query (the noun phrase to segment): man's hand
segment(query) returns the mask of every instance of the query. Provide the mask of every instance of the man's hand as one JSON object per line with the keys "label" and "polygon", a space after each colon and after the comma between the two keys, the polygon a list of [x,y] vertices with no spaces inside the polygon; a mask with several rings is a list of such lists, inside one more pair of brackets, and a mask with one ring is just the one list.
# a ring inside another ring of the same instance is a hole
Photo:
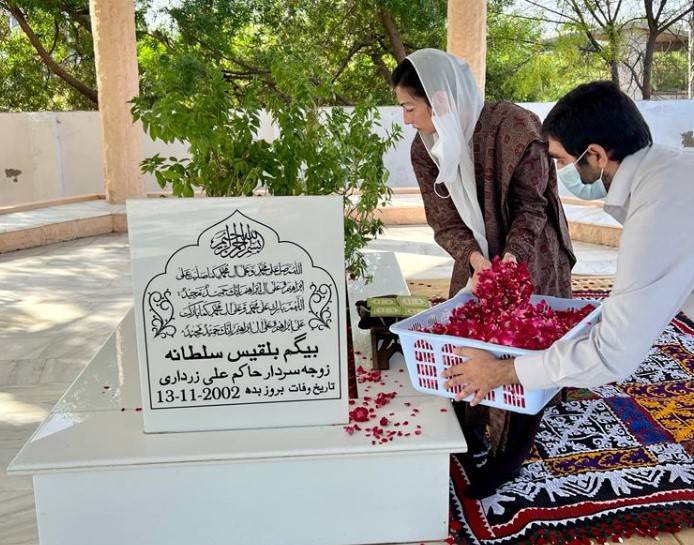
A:
{"label": "man's hand", "polygon": [[443,372],[442,376],[449,379],[443,386],[448,389],[457,385],[464,385],[463,389],[457,396],[458,401],[470,395],[474,393],[474,398],[470,403],[473,407],[482,401],[489,391],[502,385],[520,383],[515,371],[514,359],[498,359],[491,354],[483,350],[471,348],[456,348],[454,353],[469,359],[463,363],[451,367]]}

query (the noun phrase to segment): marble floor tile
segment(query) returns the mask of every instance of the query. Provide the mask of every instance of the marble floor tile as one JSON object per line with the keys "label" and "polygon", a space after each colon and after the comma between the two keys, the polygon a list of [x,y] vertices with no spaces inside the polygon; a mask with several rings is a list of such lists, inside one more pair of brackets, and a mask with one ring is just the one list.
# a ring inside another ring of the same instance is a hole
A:
{"label": "marble floor tile", "polygon": [[79,375],[86,366],[89,361],[83,358],[75,360],[63,359],[57,358],[55,359],[47,359],[42,373],[39,379],[39,383],[43,384],[48,383],[64,383],[68,384],[73,382],[75,378]]}
{"label": "marble floor tile", "polygon": [[6,333],[0,334],[0,361],[8,361],[22,359],[39,359],[43,351],[53,342],[58,342],[60,339],[54,338],[49,334],[41,334],[21,332],[17,332],[12,334]]}
{"label": "marble floor tile", "polygon": [[6,491],[0,493],[0,539],[2,544],[9,543],[13,544],[18,543],[30,543],[38,541],[33,491]]}
{"label": "marble floor tile", "polygon": [[93,333],[76,334],[64,337],[63,342],[59,344],[51,343],[42,351],[42,355],[48,359],[56,359],[89,360],[93,356],[109,337],[113,330],[109,331],[101,331]]}
{"label": "marble floor tile", "polygon": [[16,360],[0,360],[0,386],[8,384],[10,376],[14,369],[16,365]]}
{"label": "marble floor tile", "polygon": [[[369,249],[395,252],[404,274],[407,279],[444,278],[452,274],[453,260],[434,240],[433,231],[429,226],[398,226],[386,228],[382,236],[369,244]],[[579,242],[573,242],[577,262],[573,270],[573,274],[582,275],[610,276],[615,274],[618,248],[609,247]]]}
{"label": "marble floor tile", "polygon": [[40,422],[24,422],[12,423],[4,421],[0,421],[0,449],[4,449],[7,450],[15,448],[19,450],[30,437],[38,426]]}
{"label": "marble floor tile", "polygon": [[[0,384],[10,386],[29,386],[34,385],[38,382],[46,364],[46,360],[42,358],[37,359],[21,359],[5,361],[0,361],[0,366],[6,370],[0,374]],[[6,380],[4,380],[4,374],[7,374]]]}
{"label": "marble floor tile", "polygon": [[31,475],[16,475],[10,476],[5,473],[5,468],[0,468],[0,493],[5,492],[33,492],[33,479]]}
{"label": "marble floor tile", "polygon": [[69,384],[65,383],[53,383],[27,386],[25,385],[20,386],[8,385],[0,386],[0,421],[8,421],[8,415],[19,415],[24,414],[31,415],[42,412],[46,409],[50,409],[66,390]]}

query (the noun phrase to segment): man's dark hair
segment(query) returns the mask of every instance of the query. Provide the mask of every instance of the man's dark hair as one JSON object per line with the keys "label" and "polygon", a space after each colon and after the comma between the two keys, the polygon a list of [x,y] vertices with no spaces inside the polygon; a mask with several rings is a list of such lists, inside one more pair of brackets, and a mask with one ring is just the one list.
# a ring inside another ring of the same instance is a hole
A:
{"label": "man's dark hair", "polygon": [[614,84],[608,81],[597,81],[578,86],[558,101],[544,120],[542,127],[544,135],[555,139],[560,142],[566,151],[574,157],[580,156],[591,143],[600,145],[608,152],[610,159],[620,162],[627,156],[653,143],[650,129],[633,101]]}
{"label": "man's dark hair", "polygon": [[430,105],[429,101],[423,86],[414,66],[409,59],[406,58],[399,63],[392,73],[391,78],[391,84],[393,88],[400,86],[405,89],[413,96],[423,99]]}

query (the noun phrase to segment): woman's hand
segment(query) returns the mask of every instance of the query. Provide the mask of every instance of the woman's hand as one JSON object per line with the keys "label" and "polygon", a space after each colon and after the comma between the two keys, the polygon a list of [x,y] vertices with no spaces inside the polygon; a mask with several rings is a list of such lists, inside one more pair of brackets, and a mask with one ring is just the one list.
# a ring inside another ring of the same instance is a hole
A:
{"label": "woman's hand", "polygon": [[476,251],[471,254],[469,259],[470,265],[474,271],[472,279],[472,287],[473,291],[476,289],[479,278],[479,273],[482,271],[491,267],[491,262],[484,257],[480,252]]}
{"label": "woman's hand", "polygon": [[516,263],[518,262],[516,256],[508,252],[506,252],[502,258],[502,262],[509,262]]}

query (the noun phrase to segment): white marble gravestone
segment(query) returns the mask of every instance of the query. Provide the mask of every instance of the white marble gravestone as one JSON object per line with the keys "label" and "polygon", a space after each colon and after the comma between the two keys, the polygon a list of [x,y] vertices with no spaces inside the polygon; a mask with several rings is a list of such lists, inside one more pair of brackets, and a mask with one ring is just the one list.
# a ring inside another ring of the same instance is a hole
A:
{"label": "white marble gravestone", "polygon": [[342,198],[338,197],[251,198],[131,200],[127,205],[145,432],[160,432],[344,424],[349,418],[346,355],[346,319]]}

